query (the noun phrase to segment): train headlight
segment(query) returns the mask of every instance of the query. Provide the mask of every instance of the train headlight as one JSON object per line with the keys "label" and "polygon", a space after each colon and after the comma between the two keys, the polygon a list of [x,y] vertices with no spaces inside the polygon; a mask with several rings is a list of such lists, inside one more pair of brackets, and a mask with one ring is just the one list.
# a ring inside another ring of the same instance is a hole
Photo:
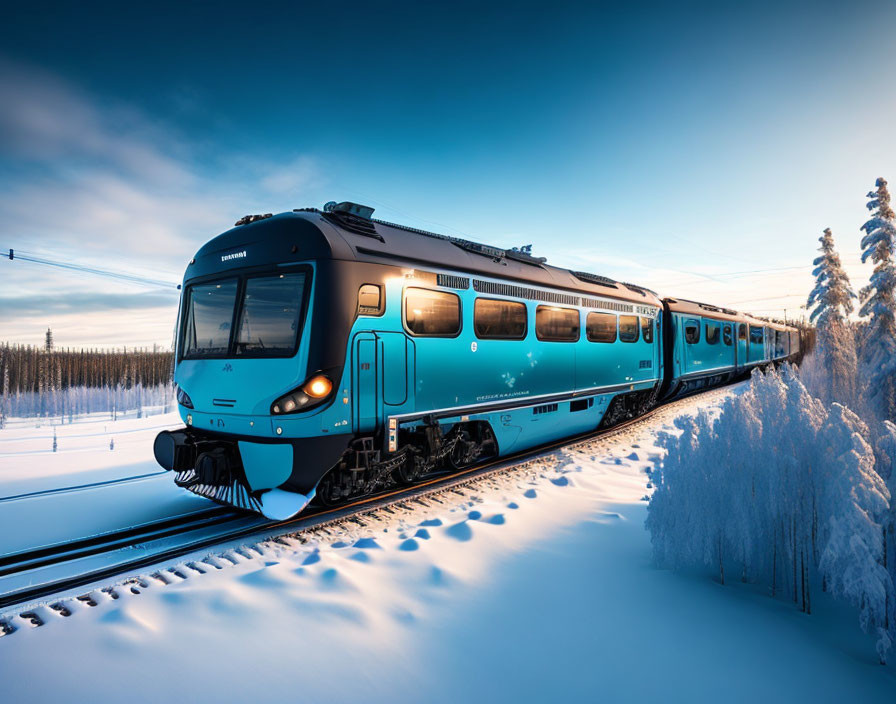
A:
{"label": "train headlight", "polygon": [[177,388],[176,395],[178,403],[186,408],[190,409],[194,409],[193,404],[189,396],[183,389],[178,386]]}
{"label": "train headlight", "polygon": [[333,386],[331,381],[325,375],[317,375],[307,382],[301,389],[309,396],[316,399],[324,398],[330,394]]}
{"label": "train headlight", "polygon": [[308,380],[299,388],[275,400],[271,407],[271,414],[276,415],[288,414],[302,411],[317,405],[329,397],[333,389],[332,381],[326,375],[318,374]]}

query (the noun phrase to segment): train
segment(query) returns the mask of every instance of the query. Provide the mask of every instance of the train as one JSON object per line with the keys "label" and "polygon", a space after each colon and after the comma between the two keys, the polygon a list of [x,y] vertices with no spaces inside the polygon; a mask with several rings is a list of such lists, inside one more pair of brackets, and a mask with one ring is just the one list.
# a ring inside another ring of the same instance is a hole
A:
{"label": "train", "polygon": [[247,216],[203,246],[187,266],[182,285],[175,345],[175,379],[178,410],[185,427],[160,432],[154,443],[155,458],[180,487],[214,501],[282,521],[298,514],[312,501],[332,507],[400,485],[597,430],[643,414],[660,403],[747,376],[754,369],[798,358],[801,346],[799,329],[710,304],[661,296],[648,288],[590,273],[555,267],[525,250],[509,250],[372,218],[374,208],[350,202],[330,202],[323,207]]}

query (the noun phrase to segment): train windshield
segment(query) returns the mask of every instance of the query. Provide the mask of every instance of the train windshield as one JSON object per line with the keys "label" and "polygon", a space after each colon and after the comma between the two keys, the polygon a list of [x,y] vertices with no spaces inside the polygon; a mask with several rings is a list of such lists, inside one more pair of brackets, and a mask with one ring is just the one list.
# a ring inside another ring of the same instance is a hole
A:
{"label": "train windshield", "polygon": [[305,271],[279,274],[255,276],[240,280],[235,278],[194,285],[188,289],[184,311],[182,337],[183,358],[190,359],[217,357],[254,357],[291,356],[296,352],[304,307],[308,275]]}
{"label": "train windshield", "polygon": [[184,328],[184,357],[225,356],[230,348],[231,326],[238,285],[237,278],[212,283],[192,286],[189,291]]}
{"label": "train windshield", "polygon": [[299,272],[272,276],[251,278],[246,281],[235,344],[235,354],[239,356],[256,355],[292,355],[295,351],[305,285],[305,272]]}

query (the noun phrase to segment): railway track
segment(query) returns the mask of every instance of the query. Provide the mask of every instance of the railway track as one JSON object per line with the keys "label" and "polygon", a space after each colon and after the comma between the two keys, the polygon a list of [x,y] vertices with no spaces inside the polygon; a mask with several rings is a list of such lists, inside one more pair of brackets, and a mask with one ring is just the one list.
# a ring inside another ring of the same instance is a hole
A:
{"label": "railway track", "polygon": [[[201,512],[57,545],[0,557],[0,612],[13,608],[25,608],[51,596],[72,596],[74,591],[95,583],[171,560],[230,541],[253,537],[258,540],[275,537],[286,532],[294,533],[344,519],[361,510],[381,508],[437,491],[449,489],[484,476],[504,471],[523,462],[540,457],[560,447],[570,447],[599,438],[611,438],[671,410],[689,399],[678,400],[658,406],[642,416],[618,424],[612,427],[575,436],[459,470],[442,472],[414,485],[383,491],[334,508],[313,507],[294,518],[282,521],[270,521],[256,515],[218,507]],[[711,398],[728,390],[724,387],[700,394]]]}

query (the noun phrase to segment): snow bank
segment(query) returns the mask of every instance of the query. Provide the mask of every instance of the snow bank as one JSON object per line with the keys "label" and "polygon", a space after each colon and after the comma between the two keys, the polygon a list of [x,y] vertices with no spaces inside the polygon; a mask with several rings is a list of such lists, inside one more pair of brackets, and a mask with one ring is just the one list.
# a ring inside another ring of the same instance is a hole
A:
{"label": "snow bank", "polygon": [[[94,607],[72,598],[64,601],[69,617],[48,606],[35,610],[40,628],[18,614],[9,620],[19,630],[0,639],[0,672],[9,701],[153,701],[172,696],[189,701],[428,702],[581,701],[846,700],[860,696],[864,704],[892,701],[894,678],[868,655],[867,641],[832,600],[820,598],[813,620],[745,588],[722,589],[710,581],[655,568],[645,529],[646,470],[663,453],[655,440],[662,423],[731,392],[694,398],[660,415],[655,426],[636,426],[616,436],[557,451],[502,475],[483,478],[462,488],[376,511],[309,533],[194,556],[114,587],[114,593],[93,591]],[[824,637],[833,630],[845,638]]]}

